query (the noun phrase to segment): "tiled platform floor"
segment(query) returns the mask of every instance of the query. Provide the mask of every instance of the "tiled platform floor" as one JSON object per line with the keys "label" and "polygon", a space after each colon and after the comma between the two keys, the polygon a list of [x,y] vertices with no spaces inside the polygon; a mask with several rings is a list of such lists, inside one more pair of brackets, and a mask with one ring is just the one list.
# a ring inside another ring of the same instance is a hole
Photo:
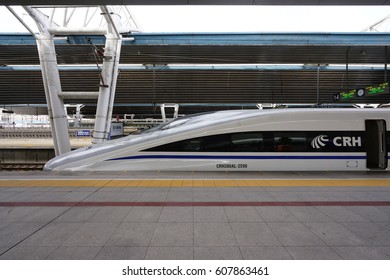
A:
{"label": "tiled platform floor", "polygon": [[390,176],[384,173],[201,173],[100,173],[70,174],[35,172],[0,172],[0,259],[235,259],[390,259]]}

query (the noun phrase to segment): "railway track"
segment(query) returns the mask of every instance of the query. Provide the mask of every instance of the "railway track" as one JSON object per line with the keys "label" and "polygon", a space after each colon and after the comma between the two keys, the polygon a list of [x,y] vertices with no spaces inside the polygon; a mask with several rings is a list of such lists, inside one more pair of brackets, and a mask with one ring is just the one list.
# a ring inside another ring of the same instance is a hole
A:
{"label": "railway track", "polygon": [[1,170],[5,171],[20,170],[27,170],[25,171],[34,170],[43,170],[45,163],[1,163],[0,161],[0,172]]}

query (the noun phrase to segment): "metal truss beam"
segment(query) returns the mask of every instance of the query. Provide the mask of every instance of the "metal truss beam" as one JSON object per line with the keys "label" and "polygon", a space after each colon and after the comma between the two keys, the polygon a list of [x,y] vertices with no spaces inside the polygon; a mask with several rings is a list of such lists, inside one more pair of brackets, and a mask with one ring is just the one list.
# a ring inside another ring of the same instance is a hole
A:
{"label": "metal truss beam", "polygon": [[35,22],[39,31],[37,35],[30,26],[16,13],[12,7],[7,7],[21,22],[29,31],[36,41],[40,61],[41,69],[50,120],[56,156],[71,151],[68,129],[67,113],[64,104],[63,98],[96,98],[97,94],[88,92],[62,92],[54,41],[54,35],[81,35],[87,33],[100,35],[104,34],[106,39],[104,51],[98,53],[103,62],[100,75],[101,79],[100,90],[99,90],[93,143],[103,142],[109,138],[111,119],[113,109],[121,46],[121,28],[120,23],[113,18],[116,15],[105,6],[99,6],[103,16],[107,23],[105,29],[97,28],[92,29],[87,27],[77,28],[68,27],[69,22],[75,11],[74,9],[70,10],[70,15],[68,15],[68,9],[64,9],[63,26],[56,24],[54,20],[55,9],[53,9],[51,17],[47,16],[38,9],[30,6],[24,6],[23,8]]}

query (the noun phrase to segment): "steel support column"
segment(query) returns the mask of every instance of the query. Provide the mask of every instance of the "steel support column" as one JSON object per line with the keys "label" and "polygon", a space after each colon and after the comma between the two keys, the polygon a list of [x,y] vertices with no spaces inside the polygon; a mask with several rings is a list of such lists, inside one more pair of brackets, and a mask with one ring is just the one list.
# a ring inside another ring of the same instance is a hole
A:
{"label": "steel support column", "polygon": [[115,36],[111,37],[107,35],[104,53],[104,61],[103,61],[101,77],[102,77],[97,105],[95,125],[93,137],[93,143],[100,143],[105,141],[108,139],[110,130],[111,119],[113,108],[119,64],[119,60],[121,48],[121,39]]}
{"label": "steel support column", "polygon": [[122,38],[119,32],[119,26],[117,26],[112,17],[113,13],[105,6],[99,6],[107,23],[107,32],[104,52],[99,94],[96,113],[95,125],[92,143],[100,143],[108,140],[111,126],[111,120],[115,95],[116,86],[121,48]]}
{"label": "steel support column", "polygon": [[37,46],[41,67],[42,76],[44,85],[49,117],[51,125],[55,154],[58,155],[71,151],[70,141],[68,131],[67,115],[64,106],[63,100],[59,95],[61,92],[61,85],[53,36],[48,32],[48,28],[51,24],[47,17],[36,9],[28,6],[23,7],[26,11],[36,23],[39,30],[39,34],[33,34],[36,39]]}
{"label": "steel support column", "polygon": [[64,108],[64,104],[63,100],[59,95],[61,92],[61,86],[57,62],[54,44],[52,37],[49,35],[36,35],[37,41],[36,39],[39,56],[45,92],[48,108],[48,112],[50,120],[52,131],[54,146],[56,156],[70,151],[71,149],[68,131],[67,115]]}
{"label": "steel support column", "polygon": [[[36,23],[39,30],[39,35],[36,35],[16,12],[11,7],[7,7],[22,23],[36,39],[42,72],[45,91],[52,131],[56,155],[62,154],[71,150],[67,124],[67,115],[64,106],[63,98],[70,97],[83,97],[94,98],[98,95],[94,93],[77,92],[63,93],[61,89],[61,85],[53,37],[55,35],[60,35],[82,34],[86,32],[89,34],[106,34],[106,39],[103,57],[103,61],[95,124],[93,143],[99,143],[108,139],[111,125],[111,117],[113,109],[115,93],[122,39],[121,32],[128,32],[128,30],[123,28],[115,13],[105,6],[99,6],[102,15],[105,19],[107,23],[107,29],[82,27],[76,29],[67,27],[70,19],[67,14],[67,8],[65,11],[63,26],[59,26],[53,21],[54,11],[51,18],[47,16],[34,7],[25,6],[23,7]],[[85,16],[87,21],[88,15]]]}

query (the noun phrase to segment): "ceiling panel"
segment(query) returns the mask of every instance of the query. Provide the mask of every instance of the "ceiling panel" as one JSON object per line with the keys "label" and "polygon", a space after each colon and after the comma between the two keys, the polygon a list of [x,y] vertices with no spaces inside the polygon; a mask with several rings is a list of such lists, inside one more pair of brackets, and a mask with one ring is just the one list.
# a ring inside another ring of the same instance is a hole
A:
{"label": "ceiling panel", "polygon": [[[128,41],[123,44],[120,60],[121,66],[117,84],[114,113],[132,113],[148,115],[159,114],[158,103],[178,103],[183,113],[225,108],[254,108],[256,103],[317,103],[317,64],[336,64],[345,65],[347,60],[351,69],[347,72],[343,67],[320,70],[319,81],[320,103],[332,102],[333,94],[346,90],[382,83],[386,78],[384,71],[377,68],[356,69],[350,64],[377,64],[383,67],[389,56],[390,34],[206,34],[135,35],[135,42]],[[11,104],[46,104],[41,73],[30,65],[39,64],[35,41],[27,37],[3,37],[0,46],[0,73],[0,105]],[[63,91],[98,91],[99,75],[97,69],[91,70],[95,63],[92,46],[88,43],[89,36],[56,43],[57,58],[60,65],[69,64],[74,65],[73,69],[65,71],[60,66],[60,72]],[[67,100],[66,103],[79,103],[88,104],[83,113],[94,114],[96,103],[89,100]],[[389,96],[379,96],[363,102],[390,103]],[[143,64],[137,69],[125,68],[127,64]],[[98,47],[103,47],[101,38],[93,38]],[[241,67],[237,70],[237,65],[255,64],[260,66]],[[7,65],[20,65],[17,71]],[[90,64],[89,69],[82,68],[80,64]],[[187,65],[186,67],[173,67],[172,64]],[[305,65],[291,67],[292,64]],[[262,68],[261,64],[269,65]]]}
{"label": "ceiling panel", "polygon": [[[256,103],[317,103],[317,70],[311,69],[298,71],[294,70],[257,71],[251,70],[216,70],[212,71],[200,70],[177,70],[163,71],[153,70],[121,71],[118,78],[115,102],[114,114],[130,113],[147,114],[159,113],[158,104],[165,103],[176,103],[181,104],[181,113],[210,109],[219,104],[225,108],[241,106],[239,104],[248,104],[255,108]],[[40,71],[0,71],[0,105],[7,104],[46,104],[41,75]],[[348,76],[348,87],[352,89],[382,83],[384,79],[384,71],[376,70],[351,70],[346,75],[346,71],[321,70],[319,78],[320,103],[333,103],[333,94],[346,89]],[[97,71],[83,71],[82,75],[77,71],[60,71],[63,91],[98,91],[99,76]],[[67,100],[66,103],[81,103],[90,105],[83,112],[93,114],[96,102],[89,100]],[[386,103],[390,102],[389,96],[380,96],[370,100],[365,99],[363,103],[372,102]],[[203,104],[203,108],[198,107]]]}
{"label": "ceiling panel", "polygon": [[[169,64],[346,64],[347,60],[351,64],[384,64],[390,52],[388,48],[381,46],[357,46],[353,47],[341,46],[330,47],[326,46],[237,46],[123,46],[120,59],[120,64],[158,64],[162,65]],[[18,65],[39,64],[38,54],[35,46],[15,45],[0,45],[0,65]],[[71,46],[56,46],[57,59],[59,64],[96,64],[91,47],[83,45]]]}

